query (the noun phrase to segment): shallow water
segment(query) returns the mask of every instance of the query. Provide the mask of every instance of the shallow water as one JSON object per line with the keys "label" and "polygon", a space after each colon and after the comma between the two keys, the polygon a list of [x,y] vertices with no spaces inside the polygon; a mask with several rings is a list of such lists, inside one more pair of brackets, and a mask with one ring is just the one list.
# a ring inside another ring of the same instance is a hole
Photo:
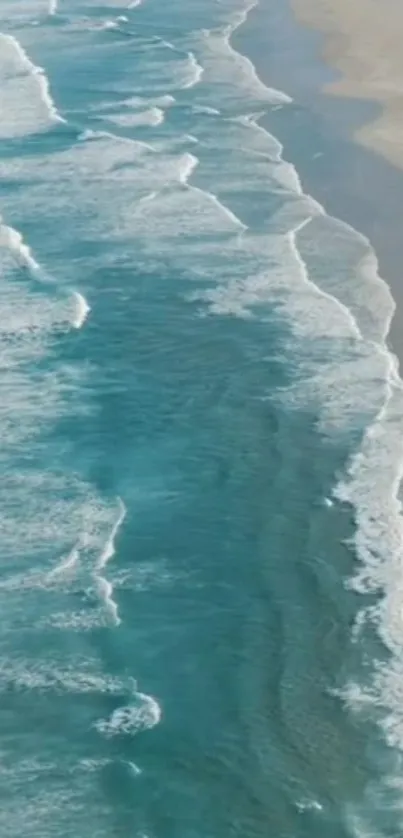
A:
{"label": "shallow water", "polygon": [[0,283],[3,396],[0,411],[2,446],[0,599],[2,611],[0,679],[3,712],[0,720],[2,789],[1,834],[44,836],[284,836],[398,835],[400,827],[399,749],[401,744],[399,583],[400,509],[397,499],[402,395],[394,360],[384,345],[394,307],[368,241],[303,194],[296,169],[282,158],[282,145],[258,124],[260,115],[295,106],[286,94],[261,84],[250,61],[232,49],[230,37],[248,13],[243,3],[144,0],[144,4],[2,1],[0,5],[1,173]]}

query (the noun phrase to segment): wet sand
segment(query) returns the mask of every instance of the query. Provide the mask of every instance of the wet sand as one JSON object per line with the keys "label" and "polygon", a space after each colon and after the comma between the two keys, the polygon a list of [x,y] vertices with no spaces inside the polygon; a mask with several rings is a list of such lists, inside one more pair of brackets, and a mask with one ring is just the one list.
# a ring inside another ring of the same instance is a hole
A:
{"label": "wet sand", "polygon": [[[380,273],[390,286],[397,306],[389,341],[403,364],[403,127],[401,157],[397,152],[397,140],[380,143],[378,125],[383,126],[389,112],[398,113],[399,93],[395,91],[394,100],[386,102],[384,88],[370,94],[370,82],[363,70],[359,83],[359,67],[355,63],[357,80],[348,82],[340,75],[342,62],[352,61],[353,42],[347,47],[340,30],[329,30],[330,22],[325,13],[326,8],[338,4],[338,16],[342,19],[340,8],[348,8],[349,0],[294,0],[298,5],[298,16],[286,0],[260,0],[234,38],[236,48],[250,57],[263,81],[268,85],[282,90],[293,97],[294,104],[268,114],[261,123],[284,144],[284,157],[296,165],[304,190],[322,203],[328,213],[347,222],[369,238],[377,253]],[[323,59],[330,49],[334,50],[337,39],[339,66]],[[384,0],[383,10],[397,8],[397,0]],[[397,32],[402,31],[397,22],[403,19],[403,8],[396,12]],[[354,0],[362,10],[371,0]],[[365,36],[361,36],[360,51],[365,54]],[[402,48],[402,100],[403,104],[403,52]],[[368,63],[372,53],[368,43]],[[396,121],[391,134],[399,129]],[[315,11],[315,22],[310,21]]]}
{"label": "wet sand", "polygon": [[293,7],[299,21],[323,33],[323,56],[339,72],[340,77],[324,88],[333,95],[373,100],[379,103],[382,108],[380,115],[356,131],[355,138],[364,145],[382,154],[393,163],[403,169],[403,56],[402,43],[403,21],[403,5],[395,0],[307,0],[293,0]]}

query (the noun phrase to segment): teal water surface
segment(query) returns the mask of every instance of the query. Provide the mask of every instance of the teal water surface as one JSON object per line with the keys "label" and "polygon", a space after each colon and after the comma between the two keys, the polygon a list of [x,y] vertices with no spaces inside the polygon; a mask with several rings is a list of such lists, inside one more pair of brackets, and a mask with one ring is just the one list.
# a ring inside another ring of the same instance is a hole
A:
{"label": "teal water surface", "polygon": [[0,411],[2,447],[0,592],[2,615],[0,683],[1,836],[121,838],[290,838],[398,835],[400,826],[398,682],[398,626],[393,620],[394,558],[399,540],[394,486],[400,428],[400,383],[384,341],[394,306],[368,242],[303,193],[295,168],[283,159],[281,144],[259,125],[259,116],[295,107],[287,95],[260,82],[249,59],[234,51],[230,37],[249,12],[243,2],[121,2],[0,0],[1,327],[3,397]]}

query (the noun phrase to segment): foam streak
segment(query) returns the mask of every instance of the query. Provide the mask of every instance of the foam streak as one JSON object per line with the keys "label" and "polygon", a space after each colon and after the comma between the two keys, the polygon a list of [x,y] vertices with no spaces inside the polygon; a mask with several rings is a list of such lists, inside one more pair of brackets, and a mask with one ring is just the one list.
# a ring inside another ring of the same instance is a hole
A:
{"label": "foam streak", "polygon": [[98,595],[101,600],[104,604],[105,608],[111,619],[112,623],[116,626],[120,624],[120,620],[116,603],[113,599],[113,585],[104,577],[103,572],[108,562],[115,555],[115,539],[126,515],[126,509],[120,498],[119,500],[118,514],[109,536],[97,561],[94,573],[94,579]]}

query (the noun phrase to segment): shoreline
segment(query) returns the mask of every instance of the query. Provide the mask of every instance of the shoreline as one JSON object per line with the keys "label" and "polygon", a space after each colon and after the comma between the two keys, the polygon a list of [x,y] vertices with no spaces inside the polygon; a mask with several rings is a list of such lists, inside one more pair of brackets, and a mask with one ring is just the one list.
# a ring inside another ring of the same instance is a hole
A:
{"label": "shoreline", "polygon": [[246,20],[233,35],[233,46],[252,61],[259,76],[266,85],[279,89],[293,98],[293,105],[267,114],[260,123],[279,139],[284,149],[284,157],[296,166],[304,190],[323,205],[327,213],[345,222],[368,238],[377,255],[380,275],[390,288],[396,307],[387,342],[403,363],[403,331],[401,317],[403,310],[403,284],[401,280],[403,248],[400,220],[403,216],[403,172],[380,154],[356,140],[368,125],[377,125],[382,111],[379,101],[334,95],[334,86],[339,83],[339,74],[323,61],[324,34],[300,22],[290,5],[279,0],[274,5],[262,0],[250,12]]}

